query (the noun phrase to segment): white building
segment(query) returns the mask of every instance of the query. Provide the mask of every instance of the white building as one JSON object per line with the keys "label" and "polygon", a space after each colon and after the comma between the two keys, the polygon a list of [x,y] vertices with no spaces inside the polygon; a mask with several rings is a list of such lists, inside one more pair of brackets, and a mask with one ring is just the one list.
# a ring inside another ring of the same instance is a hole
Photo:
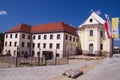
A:
{"label": "white building", "polygon": [[82,49],[82,54],[88,54],[101,55],[105,55],[110,52],[110,41],[107,37],[107,32],[106,34],[104,23],[106,21],[94,12],[82,23],[84,24],[81,24],[78,28],[78,33],[80,41],[81,51]]}
{"label": "white building", "polygon": [[16,56],[17,51],[17,49],[19,53],[20,51],[20,55],[28,54],[29,55],[34,54],[35,57],[37,57],[40,52],[40,56],[41,58],[44,51],[48,51],[52,52],[50,56],[50,57],[54,58],[56,55],[57,52],[57,56],[61,58],[67,55],[68,54],[76,54],[76,49],[78,46],[78,36],[76,32],[76,29],[65,23],[61,22],[57,22],[55,23],[45,24],[36,26],[32,26],[24,24],[21,24],[11,29],[6,32],[5,31],[4,48],[4,54],[10,53],[12,56]]}

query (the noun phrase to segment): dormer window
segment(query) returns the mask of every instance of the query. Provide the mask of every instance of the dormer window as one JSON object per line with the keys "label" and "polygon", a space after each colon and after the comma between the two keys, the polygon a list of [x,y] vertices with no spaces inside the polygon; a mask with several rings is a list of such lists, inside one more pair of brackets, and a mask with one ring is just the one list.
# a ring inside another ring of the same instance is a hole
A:
{"label": "dormer window", "polygon": [[93,20],[94,19],[90,18],[89,21],[92,22]]}

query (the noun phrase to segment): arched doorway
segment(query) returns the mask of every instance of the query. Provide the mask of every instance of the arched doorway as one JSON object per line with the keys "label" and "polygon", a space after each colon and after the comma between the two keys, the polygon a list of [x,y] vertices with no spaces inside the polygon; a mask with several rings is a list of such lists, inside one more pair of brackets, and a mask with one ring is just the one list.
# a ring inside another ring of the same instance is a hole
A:
{"label": "arched doorway", "polygon": [[89,54],[93,54],[94,47],[92,43],[90,44],[89,45]]}

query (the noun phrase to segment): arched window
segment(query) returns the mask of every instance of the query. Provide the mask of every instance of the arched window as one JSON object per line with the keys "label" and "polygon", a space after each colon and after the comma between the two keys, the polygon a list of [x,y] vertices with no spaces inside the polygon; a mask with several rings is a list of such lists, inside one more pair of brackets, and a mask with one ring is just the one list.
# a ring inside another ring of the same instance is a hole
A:
{"label": "arched window", "polygon": [[100,31],[100,37],[103,37],[103,31]]}
{"label": "arched window", "polygon": [[92,36],[93,36],[93,30],[90,30],[90,31],[89,35]]}

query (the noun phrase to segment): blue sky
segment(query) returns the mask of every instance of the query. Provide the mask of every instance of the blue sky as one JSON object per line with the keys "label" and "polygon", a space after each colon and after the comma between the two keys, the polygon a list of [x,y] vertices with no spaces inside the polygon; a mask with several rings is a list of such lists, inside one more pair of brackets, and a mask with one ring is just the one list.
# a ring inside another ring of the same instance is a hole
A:
{"label": "blue sky", "polygon": [[119,10],[120,5],[120,1],[118,0],[0,0],[0,32],[4,32],[17,25],[21,23],[25,23],[31,25],[35,25],[47,23],[62,21],[72,25],[76,27],[77,27],[90,15],[91,11],[91,10],[99,12],[101,17],[105,18],[104,14],[108,14],[112,17],[120,17],[120,8]]}
{"label": "blue sky", "polygon": [[9,29],[21,23],[25,23],[31,25],[36,25],[41,24],[54,22],[63,21],[76,27],[77,27],[89,16],[92,9],[95,11],[99,11],[101,12],[100,17],[101,15],[104,19],[105,18],[104,15],[106,13],[110,15],[112,17],[116,17],[116,16],[120,17],[120,9],[119,11],[120,1],[118,0],[108,0],[110,1],[102,0],[0,0],[0,11],[5,11],[4,14],[0,14],[0,32],[4,32]]}

